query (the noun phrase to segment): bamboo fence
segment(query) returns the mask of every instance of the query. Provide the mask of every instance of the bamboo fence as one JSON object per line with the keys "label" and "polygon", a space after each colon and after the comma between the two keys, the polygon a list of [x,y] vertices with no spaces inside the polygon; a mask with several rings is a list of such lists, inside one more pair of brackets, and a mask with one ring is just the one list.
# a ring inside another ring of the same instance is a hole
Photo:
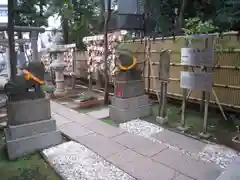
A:
{"label": "bamboo fence", "polygon": [[[165,39],[159,38],[154,40],[150,38],[150,49],[147,49],[146,42],[141,40],[129,41],[123,43],[123,47],[132,51],[138,59],[138,67],[143,70],[143,76],[145,80],[145,88],[146,92],[155,94],[160,91],[160,82],[158,79],[160,54],[162,50],[170,50],[171,52],[170,82],[168,86],[168,96],[177,99],[181,99],[182,95],[182,90],[180,87],[180,73],[183,69],[180,63],[180,56],[181,48],[184,44],[184,37],[177,37],[174,39],[170,37]],[[240,110],[240,41],[236,35],[236,33],[225,33],[220,37],[216,35],[215,38],[215,56],[213,72],[214,83],[213,87],[216,93],[218,99],[221,105],[226,108],[230,108],[234,110]],[[76,59],[76,77],[87,78],[87,67],[86,63],[87,55],[85,52],[77,52]],[[193,102],[200,103],[201,92],[193,91],[188,99]],[[211,104],[216,104],[216,99],[212,93],[210,100]],[[147,50],[151,54],[146,55]]]}

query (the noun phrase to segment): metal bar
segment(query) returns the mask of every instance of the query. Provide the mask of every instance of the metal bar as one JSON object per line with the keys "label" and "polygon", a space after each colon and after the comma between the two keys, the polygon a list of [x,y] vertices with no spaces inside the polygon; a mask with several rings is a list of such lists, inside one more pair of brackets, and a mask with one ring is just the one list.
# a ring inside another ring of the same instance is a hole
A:
{"label": "metal bar", "polygon": [[8,26],[5,26],[8,31],[8,38],[9,52],[10,70],[11,73],[9,74],[11,75],[10,78],[12,81],[15,81],[17,70],[16,68],[17,62],[16,54],[15,49],[14,29],[14,20],[15,14],[14,10],[15,0],[8,0]]}
{"label": "metal bar", "polygon": [[[45,32],[45,28],[36,27],[24,26],[14,26],[13,29],[14,27],[14,31],[23,32],[30,32],[34,31],[42,33]],[[0,25],[0,31],[8,31],[9,27],[9,25],[7,24],[2,24],[4,25]]]}

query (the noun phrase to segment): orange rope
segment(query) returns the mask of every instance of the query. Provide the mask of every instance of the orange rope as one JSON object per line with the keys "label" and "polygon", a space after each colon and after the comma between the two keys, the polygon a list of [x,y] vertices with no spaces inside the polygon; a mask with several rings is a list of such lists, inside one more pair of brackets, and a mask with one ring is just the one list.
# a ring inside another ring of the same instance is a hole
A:
{"label": "orange rope", "polygon": [[25,80],[28,80],[33,79],[33,80],[41,85],[45,84],[43,83],[45,82],[41,80],[28,71],[27,70],[23,70],[23,72],[25,75]]}

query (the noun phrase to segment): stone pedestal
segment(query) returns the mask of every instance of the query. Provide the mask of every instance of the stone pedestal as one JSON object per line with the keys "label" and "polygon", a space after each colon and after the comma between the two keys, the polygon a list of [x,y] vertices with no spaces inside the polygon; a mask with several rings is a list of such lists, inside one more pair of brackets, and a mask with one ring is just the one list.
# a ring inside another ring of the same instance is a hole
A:
{"label": "stone pedestal", "polygon": [[50,107],[50,99],[43,99],[31,100],[27,100],[15,102],[7,102],[8,121],[8,125],[6,129],[5,128],[5,133],[7,148],[8,155],[11,160],[24,155],[43,149],[47,148],[51,146],[56,145],[62,142],[61,132],[57,130],[56,125],[56,121],[51,118]]}
{"label": "stone pedestal", "polygon": [[144,81],[143,81],[140,73],[136,70],[135,70],[131,72],[127,71],[128,72],[121,72],[117,74],[115,84],[114,97],[112,97],[110,108],[110,118],[115,121],[119,123],[125,122],[134,119],[143,117],[148,116],[151,114],[151,106],[148,99],[148,96],[144,94]]}
{"label": "stone pedestal", "polygon": [[67,51],[64,49],[62,50],[57,50],[51,53],[55,53],[55,59],[51,65],[50,65],[53,69],[55,71],[55,75],[56,79],[55,78],[56,85],[56,89],[54,93],[55,97],[64,96],[66,92],[65,90],[64,77],[64,70],[67,65],[64,61],[63,52]]}

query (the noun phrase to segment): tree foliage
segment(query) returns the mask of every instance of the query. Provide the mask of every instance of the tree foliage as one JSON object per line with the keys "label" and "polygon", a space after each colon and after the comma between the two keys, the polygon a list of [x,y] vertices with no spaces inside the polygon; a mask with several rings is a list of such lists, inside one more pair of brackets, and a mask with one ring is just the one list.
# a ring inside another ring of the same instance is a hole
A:
{"label": "tree foliage", "polygon": [[[199,33],[200,32],[224,31],[232,29],[239,30],[240,22],[240,0],[152,0],[150,1],[145,1],[145,11],[151,22],[149,25],[154,26],[155,34],[169,35],[169,32],[182,33],[182,30],[189,34],[194,32]],[[16,21],[18,25],[30,25],[39,26],[47,24],[47,17],[48,17],[54,14],[61,17],[61,28],[63,32],[64,43],[76,43],[78,47],[82,48],[83,46],[82,39],[84,36],[102,33],[104,21],[104,0],[30,0],[17,0],[18,7],[20,12]],[[114,0],[113,3],[115,6],[118,0]]]}
{"label": "tree foliage", "polygon": [[45,16],[44,14],[44,10],[45,10],[48,4],[48,1],[46,0],[30,0],[32,1],[26,0],[17,0],[16,5],[16,14],[15,23],[16,25],[27,26],[34,26],[38,27],[43,26],[47,26],[48,24],[48,17],[50,16]]}

